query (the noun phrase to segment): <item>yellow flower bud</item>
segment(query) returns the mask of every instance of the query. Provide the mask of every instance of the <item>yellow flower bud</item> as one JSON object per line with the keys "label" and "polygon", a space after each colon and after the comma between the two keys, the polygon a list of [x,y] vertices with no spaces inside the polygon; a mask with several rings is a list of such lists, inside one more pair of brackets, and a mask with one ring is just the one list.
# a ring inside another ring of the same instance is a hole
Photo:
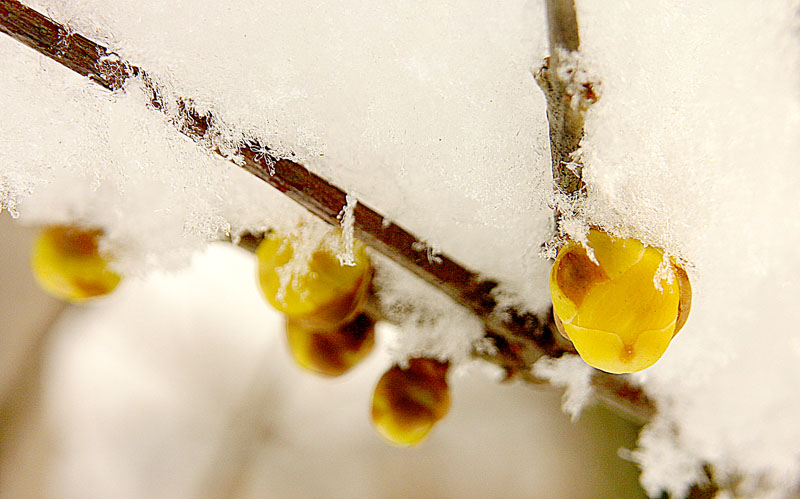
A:
{"label": "yellow flower bud", "polygon": [[100,254],[98,248],[98,241],[102,234],[100,230],[66,226],[53,226],[42,230],[34,243],[31,258],[31,265],[34,276],[41,287],[51,295],[70,302],[80,303],[94,297],[105,295],[113,291],[121,280],[120,276],[108,268],[109,258]]}
{"label": "yellow flower bud", "polygon": [[373,423],[381,436],[391,444],[401,447],[408,447],[420,443],[428,434],[436,422],[443,418],[449,410],[450,396],[446,378],[449,364],[427,358],[410,359],[407,369],[395,365],[381,377],[374,391],[371,415]]}
{"label": "yellow flower bud", "polygon": [[[356,241],[354,245],[354,265],[344,265],[324,241],[313,252],[308,259],[300,262],[293,261],[294,249],[297,242],[295,236],[282,236],[270,232],[256,249],[259,282],[262,292],[272,306],[307,327],[318,328],[329,328],[351,319],[358,313],[366,298],[372,274],[372,270],[364,246]],[[339,237],[338,232],[331,232],[329,237]]]}
{"label": "yellow flower bud", "polygon": [[639,240],[618,238],[596,229],[591,229],[587,236],[589,248],[593,251],[594,261],[580,242],[569,241],[561,248],[550,273],[550,287],[556,323],[563,335],[572,341],[577,351],[588,364],[598,369],[612,373],[626,373],[640,371],[654,364],[666,350],[671,340],[686,321],[691,304],[691,289],[687,274],[671,261],[666,269],[662,268],[663,252],[657,248],[645,247]]}
{"label": "yellow flower bud", "polygon": [[358,363],[369,354],[374,345],[374,322],[367,314],[360,314],[354,320],[330,330],[308,328],[292,319],[288,319],[286,327],[287,342],[291,353],[297,364],[310,371],[319,374],[333,377],[342,375]]}

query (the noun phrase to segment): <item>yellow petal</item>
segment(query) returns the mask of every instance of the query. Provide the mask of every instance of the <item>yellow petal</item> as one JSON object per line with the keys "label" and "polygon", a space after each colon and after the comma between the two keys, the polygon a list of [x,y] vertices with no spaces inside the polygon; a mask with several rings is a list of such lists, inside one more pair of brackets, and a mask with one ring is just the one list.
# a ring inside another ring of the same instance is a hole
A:
{"label": "yellow petal", "polygon": [[589,260],[585,249],[575,241],[568,242],[559,253],[550,275],[550,285],[554,312],[561,323],[561,328],[587,363],[602,370],[615,373],[639,371],[655,363],[665,351],[676,331],[685,322],[691,303],[691,290],[686,273],[672,262],[667,269],[668,275],[659,282],[655,282],[664,261],[663,252],[655,248],[645,247],[637,240],[616,238],[592,228],[587,237],[589,245],[594,252],[597,264]]}
{"label": "yellow petal", "polygon": [[373,393],[371,416],[373,423],[381,436],[394,445],[405,447],[418,444],[425,438],[436,422],[443,418],[449,410],[450,396],[446,378],[449,364],[426,358],[410,358],[408,368],[403,369],[396,365],[387,371],[379,380]]}
{"label": "yellow petal", "polygon": [[653,365],[663,354],[666,350],[674,333],[674,323],[661,330],[652,330],[641,333],[634,345],[626,345],[616,334],[600,330],[584,328],[570,324],[564,324],[565,329],[579,354],[587,364],[604,371],[615,374],[637,372]]}
{"label": "yellow petal", "polygon": [[[265,297],[276,309],[291,317],[307,319],[307,325],[316,327],[331,326],[352,318],[365,297],[371,277],[371,267],[363,245],[356,243],[355,254],[355,265],[343,265],[335,255],[324,244],[313,252],[307,260],[302,262],[294,261],[294,238],[269,234],[256,250],[259,267],[258,274],[260,286]],[[332,231],[329,237],[339,237],[338,232]]]}
{"label": "yellow petal", "polygon": [[58,298],[76,303],[82,303],[92,298],[108,294],[114,290],[121,280],[120,275],[109,269],[109,259],[98,252],[97,240],[102,234],[99,230],[65,226],[53,226],[42,231],[32,247],[31,266],[34,276],[41,287],[50,294]]}
{"label": "yellow petal", "polygon": [[342,375],[351,369],[370,353],[374,345],[374,321],[365,314],[361,314],[353,320],[330,329],[307,328],[304,324],[290,318],[286,324],[286,335],[288,347],[293,358],[298,365],[314,373],[333,377]]}
{"label": "yellow petal", "polygon": [[607,233],[592,228],[587,235],[589,247],[593,250],[595,258],[599,265],[610,279],[614,279],[640,261],[645,252],[645,248],[641,242],[637,240],[628,238],[615,238]]}
{"label": "yellow petal", "polygon": [[670,283],[662,282],[661,290],[655,286],[654,277],[662,259],[660,252],[648,247],[639,262],[616,278],[593,287],[579,308],[577,316],[571,321],[577,326],[615,332],[624,343],[635,344],[640,333],[649,330],[662,329],[675,321],[678,311],[679,294],[677,278]]}

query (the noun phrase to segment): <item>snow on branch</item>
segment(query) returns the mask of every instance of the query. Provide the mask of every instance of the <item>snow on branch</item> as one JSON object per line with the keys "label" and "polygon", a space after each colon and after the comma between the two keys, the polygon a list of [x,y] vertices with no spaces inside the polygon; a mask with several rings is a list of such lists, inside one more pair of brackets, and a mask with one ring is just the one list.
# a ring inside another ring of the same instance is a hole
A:
{"label": "snow on branch", "polygon": [[[544,356],[555,357],[575,351],[556,334],[551,315],[545,318],[500,306],[494,295],[497,283],[485,279],[441,253],[434,259],[429,258],[425,243],[398,225],[385,222],[385,217],[360,201],[348,200],[346,192],[294,161],[275,156],[269,147],[254,140],[248,141],[237,151],[223,151],[207,137],[214,116],[196,112],[191,101],[178,99],[181,120],[175,124],[179,131],[224,157],[280,191],[328,223],[339,225],[338,215],[345,207],[349,207],[356,237],[442,291],[455,301],[475,313],[485,324],[488,338],[494,341],[496,350],[476,352],[477,356],[503,366],[510,377],[517,375],[529,381],[539,381],[530,373],[533,363]],[[150,91],[150,106],[163,111],[167,105],[145,71],[121,60],[106,48],[96,43],[14,0],[0,0],[0,31],[112,91],[122,89],[127,77],[140,76]],[[595,97],[590,83],[579,84],[580,99],[567,98],[574,95],[575,79],[569,79],[568,54],[555,49],[554,55],[539,73],[537,79],[547,95],[554,174],[557,184],[565,194],[573,193],[581,189],[580,171],[568,159],[582,137],[581,102],[589,102]],[[624,378],[596,371],[591,379],[597,397],[624,414],[640,422],[646,421],[654,412],[652,404],[640,389],[629,384]],[[562,29],[550,37],[557,45],[571,51],[577,48],[577,25],[572,29]],[[562,26],[570,11],[561,9],[562,2],[550,1],[547,6],[552,26]],[[245,245],[254,242],[244,238]]]}

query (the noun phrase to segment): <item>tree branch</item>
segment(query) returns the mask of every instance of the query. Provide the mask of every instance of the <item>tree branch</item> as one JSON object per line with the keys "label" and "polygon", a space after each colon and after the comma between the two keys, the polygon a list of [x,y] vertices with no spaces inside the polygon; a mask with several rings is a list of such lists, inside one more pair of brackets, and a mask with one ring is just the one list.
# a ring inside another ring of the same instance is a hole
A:
{"label": "tree branch", "polygon": [[[397,224],[385,223],[382,215],[359,201],[354,210],[355,234],[361,240],[441,290],[458,303],[474,312],[485,323],[488,337],[495,341],[498,351],[496,355],[479,355],[505,368],[510,377],[517,375],[529,381],[537,381],[530,372],[531,365],[543,355],[555,357],[574,352],[572,346],[562,340],[556,331],[551,316],[541,319],[530,313],[499,307],[493,293],[497,283],[481,279],[478,275],[445,255],[439,255],[436,261],[429,260],[424,243]],[[14,0],[0,0],[0,30],[43,54],[112,91],[121,89],[126,79],[132,76],[141,76],[151,92],[151,105],[156,109],[164,109],[164,105],[152,81],[144,71],[121,60],[105,48],[55,22]],[[346,204],[346,193],[294,161],[273,156],[266,147],[251,139],[242,145],[235,163],[288,196],[328,223],[338,225],[337,215]],[[625,377],[596,372],[593,380],[598,397],[637,422],[647,421],[654,411],[652,404],[640,390],[627,384]],[[551,125],[551,144],[568,144],[557,148],[559,156],[554,155],[554,172],[575,149],[582,133],[582,118],[571,111],[569,105],[564,106],[564,86],[555,88],[548,98],[548,115]],[[210,114],[198,115],[189,99],[178,103],[186,118],[176,125],[181,132],[205,145],[212,118]],[[570,43],[569,29],[553,38]],[[552,14],[559,20],[566,15],[557,10]],[[554,135],[553,123],[563,123]],[[547,75],[546,80],[558,84],[559,80]],[[561,106],[553,114],[549,109],[556,105]],[[563,98],[556,98],[560,90]]]}
{"label": "tree branch", "polygon": [[548,22],[549,36],[549,41],[552,53],[558,49],[573,52],[578,51],[580,43],[576,12],[574,4],[574,0],[546,0],[546,6]]}
{"label": "tree branch", "polygon": [[556,188],[564,195],[576,197],[583,196],[584,184],[581,177],[582,165],[573,161],[572,155],[578,148],[583,135],[583,114],[591,103],[595,102],[597,98],[591,82],[579,82],[575,80],[576,68],[573,61],[580,44],[576,14],[573,0],[546,0],[549,31],[550,55],[545,61],[543,66],[535,75],[536,80],[545,95],[547,102],[547,114],[550,127],[549,131],[553,177]]}

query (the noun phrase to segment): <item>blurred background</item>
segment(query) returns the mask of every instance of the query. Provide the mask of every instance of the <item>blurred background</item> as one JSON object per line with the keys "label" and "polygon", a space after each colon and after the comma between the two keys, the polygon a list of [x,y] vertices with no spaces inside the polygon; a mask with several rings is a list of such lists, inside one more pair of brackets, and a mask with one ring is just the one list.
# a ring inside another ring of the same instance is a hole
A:
{"label": "blurred background", "polygon": [[18,225],[6,212],[0,215],[0,497],[128,498],[235,497],[472,497],[613,498],[642,497],[636,466],[619,456],[635,446],[636,427],[601,408],[591,407],[573,424],[560,410],[560,392],[552,389],[501,383],[494,367],[478,363],[460,368],[450,379],[453,403],[449,414],[417,449],[396,449],[383,442],[369,424],[369,405],[373,385],[390,364],[380,339],[393,332],[388,325],[379,325],[376,349],[368,360],[340,379],[320,379],[294,366],[284,344],[282,318],[262,300],[255,285],[253,256],[229,245],[213,245],[180,272],[125,280],[112,296],[83,307],[66,306],[38,291],[28,268],[29,249],[36,230]]}

